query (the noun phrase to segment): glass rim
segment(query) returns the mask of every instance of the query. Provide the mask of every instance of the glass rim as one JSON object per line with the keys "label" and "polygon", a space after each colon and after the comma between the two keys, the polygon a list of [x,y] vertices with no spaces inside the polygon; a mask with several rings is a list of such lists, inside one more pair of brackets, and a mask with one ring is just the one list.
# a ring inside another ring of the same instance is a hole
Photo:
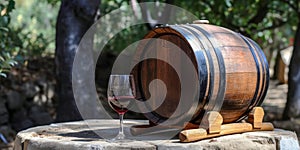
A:
{"label": "glass rim", "polygon": [[109,76],[134,76],[131,74],[112,74]]}

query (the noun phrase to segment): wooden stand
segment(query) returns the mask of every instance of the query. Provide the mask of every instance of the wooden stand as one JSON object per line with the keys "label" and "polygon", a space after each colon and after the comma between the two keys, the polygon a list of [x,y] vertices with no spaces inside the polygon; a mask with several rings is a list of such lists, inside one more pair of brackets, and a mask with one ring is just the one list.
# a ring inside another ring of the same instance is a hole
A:
{"label": "wooden stand", "polygon": [[[274,130],[272,123],[263,122],[264,112],[263,108],[261,107],[255,107],[248,115],[248,119],[246,119],[246,122],[236,123],[222,124],[223,122],[223,118],[219,112],[213,111],[209,112],[204,116],[203,120],[205,124],[206,128],[202,127],[199,128],[199,125],[194,124],[190,123],[187,123],[184,128],[179,134],[179,138],[181,142],[191,142],[198,141],[204,139],[216,137],[224,135],[256,131],[270,131]],[[133,126],[131,127],[131,131],[132,135],[137,135],[150,132],[146,129],[154,125],[136,125],[138,126]],[[176,129],[180,129],[180,127],[161,127],[162,130],[166,130],[172,128]]]}
{"label": "wooden stand", "polygon": [[222,117],[215,117],[219,115],[215,115],[218,114],[221,116],[218,112],[209,112],[205,118],[209,118],[208,125],[208,130],[206,130],[202,128],[192,128],[196,125],[188,125],[187,128],[180,132],[179,137],[180,141],[183,142],[189,142],[198,141],[204,139],[221,136],[224,135],[240,133],[246,132],[257,131],[270,131],[274,130],[272,123],[269,123],[263,122],[264,111],[262,107],[256,107],[248,114],[248,118],[246,121],[249,123],[235,123],[223,124],[222,126]]}

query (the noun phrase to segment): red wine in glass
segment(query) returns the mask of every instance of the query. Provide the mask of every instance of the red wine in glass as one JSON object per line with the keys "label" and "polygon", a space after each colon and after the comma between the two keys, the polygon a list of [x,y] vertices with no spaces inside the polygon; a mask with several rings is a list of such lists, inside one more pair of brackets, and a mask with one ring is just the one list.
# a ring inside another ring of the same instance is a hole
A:
{"label": "red wine in glass", "polygon": [[125,114],[128,110],[128,108],[132,100],[134,100],[134,96],[115,96],[111,97],[108,97],[109,104],[111,108],[117,112],[119,114]]}

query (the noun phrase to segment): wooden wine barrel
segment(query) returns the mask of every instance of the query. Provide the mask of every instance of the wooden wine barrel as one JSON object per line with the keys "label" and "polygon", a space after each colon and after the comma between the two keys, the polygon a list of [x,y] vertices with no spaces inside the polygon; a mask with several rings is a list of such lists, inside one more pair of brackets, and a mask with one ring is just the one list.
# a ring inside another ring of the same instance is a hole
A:
{"label": "wooden wine barrel", "polygon": [[[218,101],[223,101],[222,103],[220,112],[224,119],[224,123],[234,122],[242,118],[254,107],[261,104],[267,92],[269,81],[269,71],[268,64],[261,48],[252,40],[240,34],[225,28],[208,24],[188,24],[184,25],[173,25],[155,28],[146,35],[143,39],[149,39],[149,41],[140,45],[136,54],[136,59],[144,57],[147,53],[155,51],[157,56],[162,55],[169,59],[177,60],[180,65],[180,56],[174,56],[171,50],[166,52],[162,49],[173,49],[167,44],[153,44],[151,39],[161,39],[172,43],[179,47],[191,60],[197,72],[199,84],[199,90],[197,111],[192,117],[191,122],[196,123],[200,123],[204,113],[208,109],[213,109],[208,104],[218,104]],[[180,99],[180,82],[178,72],[168,63],[159,59],[144,59],[136,65],[132,72],[135,78],[138,99],[143,100],[147,100],[151,96],[149,92],[149,83],[155,79],[159,79],[163,81],[167,87],[167,93],[164,102],[158,108],[151,112],[144,114],[150,121],[156,124],[163,122],[174,113]],[[185,66],[181,66],[183,71]],[[184,100],[189,102],[189,99]]]}

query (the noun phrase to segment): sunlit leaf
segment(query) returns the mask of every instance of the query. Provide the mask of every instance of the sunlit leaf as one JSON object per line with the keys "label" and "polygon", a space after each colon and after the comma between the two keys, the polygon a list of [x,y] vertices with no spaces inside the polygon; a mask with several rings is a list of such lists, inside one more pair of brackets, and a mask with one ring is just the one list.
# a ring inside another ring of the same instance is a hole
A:
{"label": "sunlit leaf", "polygon": [[7,75],[4,73],[0,72],[0,76],[5,77],[3,78],[7,78]]}
{"label": "sunlit leaf", "polygon": [[13,60],[9,60],[5,63],[7,63],[11,66],[15,66],[17,63],[17,62]]}
{"label": "sunlit leaf", "polygon": [[226,6],[228,7],[232,7],[231,1],[229,0],[225,0]]}
{"label": "sunlit leaf", "polygon": [[8,28],[4,27],[0,27],[0,30],[6,32],[10,31],[9,30]]}

